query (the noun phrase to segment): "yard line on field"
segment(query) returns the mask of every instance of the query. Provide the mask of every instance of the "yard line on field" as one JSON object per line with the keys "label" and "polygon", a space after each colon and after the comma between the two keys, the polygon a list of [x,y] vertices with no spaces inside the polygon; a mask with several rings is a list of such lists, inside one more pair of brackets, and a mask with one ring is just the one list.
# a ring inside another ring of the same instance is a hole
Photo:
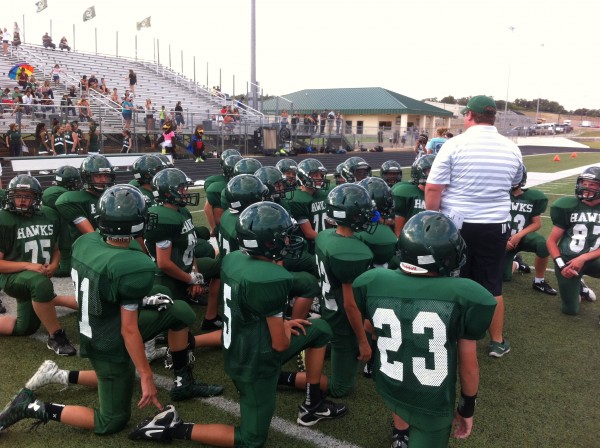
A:
{"label": "yard line on field", "polygon": [[[312,444],[317,447],[330,448],[360,448],[359,446],[327,435],[317,430],[300,426],[279,417],[274,416],[271,422],[271,427],[281,433]],[[237,417],[240,417],[239,403],[223,397],[214,397],[210,398],[196,399]],[[170,392],[173,384],[173,379],[159,374],[153,374],[155,385]],[[30,336],[34,339],[46,344],[48,339],[48,334],[40,328],[37,332]],[[80,349],[79,345],[74,345],[79,354]]]}

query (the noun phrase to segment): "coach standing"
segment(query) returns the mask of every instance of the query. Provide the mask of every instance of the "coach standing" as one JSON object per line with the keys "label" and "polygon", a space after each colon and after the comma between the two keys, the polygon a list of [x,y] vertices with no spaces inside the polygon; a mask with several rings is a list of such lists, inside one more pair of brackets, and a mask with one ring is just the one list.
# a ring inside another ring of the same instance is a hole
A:
{"label": "coach standing", "polygon": [[502,294],[502,268],[510,227],[510,187],[519,182],[522,176],[522,156],[518,146],[499,134],[495,126],[497,107],[492,98],[481,95],[471,98],[462,112],[466,132],[447,141],[436,157],[430,172],[425,189],[426,210],[439,210],[451,217],[460,229],[468,249],[467,261],[461,270],[460,275],[478,282],[495,296],[497,305],[489,330],[491,340],[488,349],[488,355],[499,358],[510,351],[510,344],[503,338],[504,306]]}

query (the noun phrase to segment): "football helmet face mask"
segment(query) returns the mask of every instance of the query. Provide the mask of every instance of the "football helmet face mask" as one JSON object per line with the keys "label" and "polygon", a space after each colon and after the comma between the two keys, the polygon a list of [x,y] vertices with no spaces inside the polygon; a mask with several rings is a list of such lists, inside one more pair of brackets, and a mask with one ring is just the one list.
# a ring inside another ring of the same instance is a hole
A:
{"label": "football helmet face mask", "polygon": [[600,199],[600,167],[596,166],[586,168],[578,177],[575,190],[575,194],[578,199],[591,202]]}
{"label": "football helmet face mask", "polygon": [[393,160],[389,160],[384,162],[381,166],[380,173],[380,177],[391,187],[397,183],[401,182],[402,178],[402,170],[401,165],[397,162]]}
{"label": "football helmet face mask", "polygon": [[76,191],[82,189],[82,182],[79,170],[77,168],[66,165],[58,168],[55,173],[54,178],[53,184],[65,188],[70,191]]}
{"label": "football helmet face mask", "polygon": [[90,155],[84,159],[81,165],[80,172],[83,183],[83,188],[97,193],[101,193],[115,184],[115,175],[113,167],[106,157],[99,155]]}
{"label": "football helmet face mask", "polygon": [[[295,187],[289,184],[283,174],[277,168],[270,166],[264,166],[257,170],[254,175],[259,178],[268,189],[269,191],[267,200],[279,203],[282,198],[292,199]],[[289,196],[285,195],[289,192]]]}
{"label": "football helmet face mask", "polygon": [[298,177],[297,179],[298,166],[296,162],[290,159],[285,158],[277,162],[276,167],[285,177],[288,184],[294,188],[298,187]]}
{"label": "football helmet face mask", "polygon": [[132,166],[132,171],[136,180],[141,184],[150,184],[154,175],[163,169],[167,168],[166,164],[159,158],[153,155],[143,155],[134,162]]}
{"label": "football helmet face mask", "polygon": [[319,160],[312,158],[301,161],[298,165],[298,177],[301,184],[306,187],[317,190],[322,189],[327,189],[329,186],[329,181],[326,177],[327,173],[326,169]]}
{"label": "football helmet face mask", "polygon": [[326,202],[326,209],[327,217],[333,221],[338,225],[343,225],[349,227],[355,231],[364,231],[372,234],[375,230],[380,217],[367,190],[358,184],[347,183],[336,187],[327,195]]}
{"label": "football helmet face mask", "polygon": [[145,231],[153,228],[157,222],[157,216],[148,212],[148,207],[144,196],[139,189],[130,185],[116,185],[106,190],[99,199],[96,218],[100,234],[105,238],[122,239],[131,239],[143,235]]}
{"label": "football helmet face mask", "polygon": [[359,185],[366,189],[375,205],[376,208],[380,215],[387,216],[392,213],[393,205],[393,201],[391,189],[387,183],[382,179],[378,177],[369,177],[357,183]]}
{"label": "football helmet face mask", "polygon": [[252,204],[263,201],[269,195],[269,190],[258,177],[250,174],[241,174],[234,177],[230,180],[225,188],[225,198],[229,204],[229,208],[232,212],[239,213]]}
{"label": "football helmet face mask", "polygon": [[18,215],[30,217],[41,209],[42,195],[42,187],[37,179],[29,175],[21,174],[13,178],[9,183],[7,190],[6,204],[5,207],[8,211]]}
{"label": "football helmet face mask", "polygon": [[255,159],[249,158],[243,158],[235,164],[233,172],[234,176],[242,174],[253,174],[262,167],[262,163]]}
{"label": "football helmet face mask", "polygon": [[359,157],[350,157],[344,162],[342,166],[341,173],[345,180],[350,183],[357,182],[371,176],[371,168],[368,164],[363,158]]}
{"label": "football helmet face mask", "polygon": [[201,195],[197,192],[193,193],[188,192],[189,186],[194,185],[192,181],[187,175],[177,168],[167,168],[158,172],[152,179],[153,194],[158,203],[166,203],[175,205],[180,207],[191,206],[198,206]]}
{"label": "football helmet face mask", "polygon": [[412,164],[411,171],[411,179],[413,184],[418,185],[425,185],[434,160],[435,160],[435,155],[430,154],[421,157]]}
{"label": "football helmet face mask", "polygon": [[333,174],[336,186],[341,184],[346,183],[346,181],[341,172],[343,165],[343,163],[339,163],[336,167]]}
{"label": "football helmet face mask", "polygon": [[423,211],[409,219],[402,231],[397,242],[397,251],[400,261],[400,268],[406,273],[415,275],[431,273],[435,273],[445,277],[457,277],[461,267],[466,263],[467,247],[456,226],[451,219],[439,212],[429,211]]}
{"label": "football helmet face mask", "polygon": [[237,239],[241,251],[247,255],[260,256],[277,261],[286,258],[297,258],[302,254],[304,238],[293,235],[296,227],[287,211],[281,205],[266,201],[251,205],[241,213],[236,224]]}
{"label": "football helmet face mask", "polygon": [[234,175],[234,168],[237,163],[243,159],[243,157],[239,155],[229,155],[225,160],[221,160],[221,165],[224,176],[228,179],[231,179]]}

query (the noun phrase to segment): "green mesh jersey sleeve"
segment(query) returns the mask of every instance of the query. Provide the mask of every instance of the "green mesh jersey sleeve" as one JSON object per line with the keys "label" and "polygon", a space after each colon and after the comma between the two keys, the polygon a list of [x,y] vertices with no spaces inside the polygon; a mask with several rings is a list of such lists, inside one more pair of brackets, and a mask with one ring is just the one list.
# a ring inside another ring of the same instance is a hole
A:
{"label": "green mesh jersey sleeve", "polygon": [[219,208],[223,208],[221,202],[221,196],[227,184],[226,182],[216,181],[211,183],[209,187],[205,186],[206,198],[207,202],[213,207]]}
{"label": "green mesh jersey sleeve", "polygon": [[289,202],[289,208],[291,216],[300,224],[310,219],[310,212],[312,200],[312,196],[305,192],[301,190],[296,190],[293,197]]}
{"label": "green mesh jersey sleeve", "polygon": [[373,263],[377,265],[382,265],[389,262],[396,253],[396,244],[397,240],[395,234],[389,226],[380,223],[372,234],[365,232],[358,232],[354,235],[368,246],[373,253]]}
{"label": "green mesh jersey sleeve", "polygon": [[236,225],[238,221],[239,213],[233,213],[228,208],[222,215],[218,230],[218,237],[217,239],[220,251],[225,255],[226,254],[238,250],[239,246],[237,239]]}
{"label": "green mesh jersey sleeve", "polygon": [[223,182],[226,184],[228,180],[227,179],[223,174],[218,174],[220,175],[214,175],[210,176],[206,179],[205,179],[203,187],[205,191],[206,192],[213,183],[218,182]]}
{"label": "green mesh jersey sleeve", "polygon": [[392,193],[394,205],[394,212],[395,216],[408,219],[421,211],[425,210],[425,205],[424,192],[415,185],[411,183],[397,183],[392,189]]}
{"label": "green mesh jersey sleeve", "polygon": [[562,197],[557,199],[551,207],[550,214],[553,225],[565,230],[571,225],[570,220],[571,212],[580,206],[580,201],[575,197]]}
{"label": "green mesh jersey sleeve", "polygon": [[95,229],[97,226],[95,216],[97,212],[96,209],[99,198],[86,191],[67,191],[60,196],[56,202],[56,208],[63,218],[72,225],[74,225],[76,220],[83,218],[87,219]]}
{"label": "green mesh jersey sleeve", "polygon": [[225,319],[223,331],[223,339],[225,370],[235,380],[250,381],[275,375],[279,372],[281,364],[281,354],[272,349],[272,342],[267,319],[273,316],[283,315],[287,302],[288,295],[293,285],[293,277],[286,269],[271,262],[258,260],[237,251],[224,256],[221,273],[223,303]]}
{"label": "green mesh jersey sleeve", "polygon": [[43,191],[42,198],[42,204],[46,206],[50,207],[56,210],[56,202],[61,195],[67,191],[67,189],[61,186],[50,186]]}

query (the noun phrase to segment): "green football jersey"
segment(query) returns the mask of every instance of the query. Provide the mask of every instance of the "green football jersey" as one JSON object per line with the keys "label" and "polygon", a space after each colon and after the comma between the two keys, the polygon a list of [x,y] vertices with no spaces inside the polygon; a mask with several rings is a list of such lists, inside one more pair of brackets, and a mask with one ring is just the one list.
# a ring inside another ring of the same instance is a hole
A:
{"label": "green football jersey", "polygon": [[570,260],[582,254],[590,252],[600,247],[600,207],[590,207],[575,197],[561,197],[551,207],[550,213],[553,225],[565,230],[565,232],[558,243],[561,256],[566,260]]}
{"label": "green football jersey", "polygon": [[142,194],[143,194],[147,204],[149,208],[150,207],[157,204],[156,203],[155,198],[153,194],[153,191],[148,190],[142,187],[142,186],[137,179],[132,179],[128,184],[133,186],[139,189]]}
{"label": "green football jersey", "polygon": [[322,292],[321,301],[321,315],[331,326],[336,332],[345,331],[350,335],[351,328],[343,323],[347,322],[342,291],[342,283],[351,284],[357,277],[370,268],[373,258],[373,253],[365,243],[355,237],[345,237],[337,234],[334,229],[328,229],[319,233],[316,239],[316,255]]}
{"label": "green football jersey", "polygon": [[8,261],[44,264],[49,264],[58,239],[60,227],[60,218],[56,211],[48,207],[42,206],[40,211],[29,217],[24,216],[4,210],[0,210],[0,250],[4,255],[3,259]]}
{"label": "green football jersey", "polygon": [[394,212],[395,216],[404,218],[407,220],[418,213],[425,210],[425,201],[424,192],[415,185],[411,183],[396,183],[392,189],[392,194],[394,205]]}
{"label": "green football jersey", "polygon": [[248,382],[277,375],[281,367],[281,354],[272,349],[272,341],[266,318],[282,315],[286,309],[288,296],[293,284],[293,276],[283,267],[271,262],[256,259],[237,251],[225,255],[222,263],[221,276],[222,287],[221,291],[224,310],[223,342],[225,371],[232,379]]}
{"label": "green football jersey", "polygon": [[75,225],[86,218],[96,230],[97,224],[95,217],[97,213],[97,206],[99,197],[85,190],[79,191],[68,191],[62,194],[56,201],[56,208],[65,222],[68,222],[73,240],[76,240],[81,234]]}
{"label": "green football jersey", "polygon": [[539,190],[533,189],[527,189],[519,196],[514,196],[511,191],[511,199],[511,236],[522,230],[531,223],[531,218],[540,215],[545,212],[548,203],[548,199],[544,193]]}
{"label": "green football jersey", "polygon": [[179,268],[188,273],[192,271],[194,255],[194,250],[196,243],[196,236],[191,214],[187,208],[182,207],[178,210],[169,208],[162,205],[156,205],[149,209],[150,213],[155,213],[158,218],[158,223],[155,228],[145,233],[145,239],[147,248],[154,258],[156,257],[156,244],[165,241],[171,241],[171,259]]}
{"label": "green football jersey", "polygon": [[93,232],[82,236],[73,244],[72,261],[72,278],[76,288],[76,297],[78,304],[78,318],[80,338],[80,356],[114,362],[124,362],[130,359],[121,333],[121,306],[141,303],[142,298],[151,292],[154,280],[155,263],[142,251],[136,241],[128,248],[121,248],[107,244],[99,233]]}
{"label": "green football jersey", "polygon": [[[412,424],[416,422],[411,419],[431,417],[433,422],[450,424],[454,416],[457,375],[457,339],[477,340],[483,338],[494,314],[496,300],[485,288],[470,279],[441,277],[419,277],[407,275],[399,271],[376,269],[360,275],[353,284],[355,300],[364,317],[372,321],[377,337],[377,347],[374,366],[377,390],[391,409]],[[418,422],[423,426],[423,419]]]}
{"label": "green football jersey", "polygon": [[219,249],[223,256],[239,249],[239,245],[237,239],[236,225],[239,217],[239,213],[232,213],[230,209],[226,209],[222,215],[218,230],[218,241]]}
{"label": "green football jersey", "polygon": [[[299,225],[309,221],[313,229],[318,233],[327,228],[325,220],[326,216],[326,205],[325,201],[327,197],[328,191],[322,190],[315,190],[314,195],[312,195],[298,188],[294,193],[294,195],[288,202],[290,215],[294,218]],[[311,240],[307,240],[309,253],[315,254],[315,243]],[[299,228],[298,235],[304,237],[302,232]]]}
{"label": "green football jersey", "polygon": [[56,186],[51,186],[47,188],[43,191],[42,197],[42,201],[43,205],[53,208],[55,210],[57,210],[56,206],[56,202],[60,196],[68,190],[62,186],[54,185]]}
{"label": "green football jersey", "polygon": [[383,265],[389,262],[396,253],[396,245],[397,239],[393,231],[389,226],[380,223],[372,234],[363,231],[355,233],[355,236],[366,244],[370,248],[373,253],[373,263],[377,265]]}
{"label": "green football jersey", "polygon": [[206,195],[206,200],[212,207],[223,208],[221,205],[221,195],[227,184],[228,180],[224,175],[214,175],[216,176],[211,176],[205,180],[204,187]]}

